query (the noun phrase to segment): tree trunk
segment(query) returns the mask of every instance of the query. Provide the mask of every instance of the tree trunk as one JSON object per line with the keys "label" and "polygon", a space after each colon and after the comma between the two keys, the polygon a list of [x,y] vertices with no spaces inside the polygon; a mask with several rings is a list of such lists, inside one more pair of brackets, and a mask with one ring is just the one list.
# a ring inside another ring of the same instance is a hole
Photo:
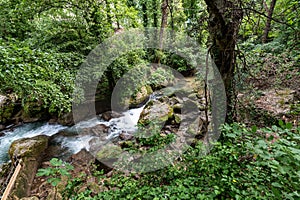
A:
{"label": "tree trunk", "polygon": [[[226,122],[230,123],[234,121],[235,115],[234,101],[233,101],[235,97],[233,85],[235,67],[236,63],[235,60],[236,56],[235,52],[236,40],[242,18],[242,11],[239,6],[235,0],[230,1],[226,0],[205,0],[207,7],[209,15],[209,21],[208,26],[210,35],[210,39],[212,43],[211,51],[211,55],[222,77],[226,91],[227,101],[226,105],[227,109]],[[213,96],[218,94],[218,91],[213,91]]]}
{"label": "tree trunk", "polygon": [[143,18],[143,26],[146,27],[148,26],[148,21],[147,8],[146,1],[142,3]]}
{"label": "tree trunk", "polygon": [[262,38],[262,42],[265,43],[267,42],[269,33],[271,29],[271,25],[272,17],[274,10],[276,2],[276,0],[272,0],[270,6],[269,10],[266,5],[265,5],[268,16],[266,23],[265,30],[264,28],[264,33]]}
{"label": "tree trunk", "polygon": [[[164,30],[167,26],[168,12],[168,0],[162,0],[162,4],[161,7],[162,13],[161,24],[159,38],[159,50],[160,52],[163,48],[163,44]],[[157,59],[157,63],[160,64],[160,54]]]}
{"label": "tree trunk", "polygon": [[158,27],[158,19],[157,16],[158,18],[157,6],[158,8],[157,4],[157,0],[152,0],[153,12],[153,27]]}
{"label": "tree trunk", "polygon": [[168,0],[163,0],[161,8],[162,12],[161,25],[160,31],[160,35],[159,48],[162,49],[163,47],[163,40],[164,30],[167,26],[168,10],[167,11],[168,7]]}

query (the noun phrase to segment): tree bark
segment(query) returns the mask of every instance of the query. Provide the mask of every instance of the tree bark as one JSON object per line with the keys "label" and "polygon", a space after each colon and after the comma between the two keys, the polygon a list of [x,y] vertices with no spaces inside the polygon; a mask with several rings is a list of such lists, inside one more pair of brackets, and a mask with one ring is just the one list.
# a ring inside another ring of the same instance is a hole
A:
{"label": "tree bark", "polygon": [[158,10],[157,6],[158,8],[157,1],[158,0],[152,0],[153,12],[153,27],[158,27],[158,15],[157,8]]}
{"label": "tree bark", "polygon": [[160,35],[159,48],[162,49],[163,47],[163,40],[164,30],[167,26],[168,12],[168,0],[163,0],[161,8],[162,12],[161,25],[160,31]]}
{"label": "tree bark", "polygon": [[145,0],[142,4],[143,18],[143,26],[146,27],[148,26],[148,22],[147,7],[146,2]]}
{"label": "tree bark", "polygon": [[[242,11],[236,0],[229,1],[227,0],[205,0],[209,14],[209,18],[208,27],[210,35],[210,39],[212,43],[211,51],[211,55],[222,77],[226,92],[227,100],[226,106],[227,108],[226,122],[230,123],[234,121],[235,115],[234,101],[233,101],[235,97],[233,85],[235,67],[236,63],[235,61],[236,55],[235,53],[236,39],[239,29],[243,15],[242,16]],[[213,95],[217,95],[218,91],[213,91]]]}
{"label": "tree bark", "polygon": [[267,42],[269,33],[271,29],[271,25],[272,17],[276,3],[276,0],[272,0],[270,6],[269,10],[265,4],[266,10],[268,15],[265,28],[264,31],[263,37],[262,38],[262,42],[265,43]]}
{"label": "tree bark", "polygon": [[[161,7],[162,13],[161,24],[159,38],[159,50],[160,52],[163,48],[163,44],[164,30],[167,26],[168,12],[168,0],[162,0],[162,4]],[[157,59],[157,63],[160,64],[160,54]]]}

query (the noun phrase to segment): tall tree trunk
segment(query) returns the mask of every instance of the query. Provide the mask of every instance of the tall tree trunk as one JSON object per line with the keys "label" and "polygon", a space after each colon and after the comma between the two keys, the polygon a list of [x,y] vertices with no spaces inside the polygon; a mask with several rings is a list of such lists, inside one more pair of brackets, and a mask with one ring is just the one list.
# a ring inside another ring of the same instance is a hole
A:
{"label": "tall tree trunk", "polygon": [[[168,0],[162,0],[162,4],[161,7],[162,13],[161,24],[159,38],[159,50],[160,52],[163,48],[163,43],[164,31],[166,30],[163,30],[167,27],[168,11]],[[158,58],[157,63],[160,64],[160,56],[158,56]]]}
{"label": "tall tree trunk", "polygon": [[[235,67],[236,63],[235,60],[236,56],[235,52],[236,40],[242,18],[242,11],[236,0],[205,0],[209,14],[209,21],[208,26],[210,35],[210,39],[212,43],[211,52],[212,57],[222,77],[226,92],[227,100],[226,106],[227,108],[226,122],[230,123],[234,120],[235,114],[234,101],[233,101],[235,97],[233,85]],[[215,96],[219,93],[217,89],[213,92]]]}
{"label": "tall tree trunk", "polygon": [[157,8],[158,10],[157,0],[152,0],[153,12],[153,27],[158,27],[158,15]]}
{"label": "tall tree trunk", "polygon": [[264,2],[264,6],[265,5],[268,16],[266,23],[265,30],[264,28],[264,33],[262,38],[262,42],[265,43],[267,42],[269,33],[271,29],[271,25],[272,17],[276,3],[276,0],[272,0],[270,6],[270,8],[268,9],[266,4]]}
{"label": "tall tree trunk", "polygon": [[142,4],[143,19],[143,26],[146,27],[148,26],[148,20],[147,7],[146,3],[148,2],[144,1]]}

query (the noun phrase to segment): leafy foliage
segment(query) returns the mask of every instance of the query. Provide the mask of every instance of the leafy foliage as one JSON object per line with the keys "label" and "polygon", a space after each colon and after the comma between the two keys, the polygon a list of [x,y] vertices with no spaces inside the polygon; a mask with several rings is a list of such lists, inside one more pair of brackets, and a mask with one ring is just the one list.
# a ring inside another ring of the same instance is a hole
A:
{"label": "leafy foliage", "polygon": [[8,43],[1,41],[0,52],[1,56],[0,65],[0,91],[3,93],[15,93],[22,102],[23,107],[24,106],[31,102],[35,103],[46,109],[51,113],[56,113],[61,114],[70,111],[72,98],[71,97],[74,85],[74,77],[73,73],[74,66],[78,66],[81,62],[82,56],[75,53],[58,53],[51,51],[46,52],[31,48],[16,41],[12,41]]}
{"label": "leafy foliage", "polygon": [[223,141],[215,144],[209,155],[203,157],[202,146],[202,142],[198,143],[195,148],[191,148],[172,166],[167,167],[158,171],[139,175],[137,179],[135,174],[127,176],[121,173],[116,173],[109,179],[102,175],[96,175],[100,181],[99,187],[104,189],[102,193],[95,194],[89,189],[77,194],[73,193],[72,199],[172,199],[258,199],[298,199],[300,195],[299,191],[300,161],[299,153],[300,149],[300,128],[292,128],[291,124],[279,121],[279,126],[275,126],[259,129],[254,126],[250,129],[240,124],[225,125],[222,130],[224,137]]}
{"label": "leafy foliage", "polygon": [[55,187],[61,182],[61,177],[63,176],[70,177],[70,175],[69,171],[73,170],[74,168],[73,166],[68,163],[63,162],[63,161],[56,158],[52,158],[50,161],[51,167],[50,167],[43,169],[39,169],[37,175],[38,176],[45,176],[49,177],[47,180],[48,183]]}

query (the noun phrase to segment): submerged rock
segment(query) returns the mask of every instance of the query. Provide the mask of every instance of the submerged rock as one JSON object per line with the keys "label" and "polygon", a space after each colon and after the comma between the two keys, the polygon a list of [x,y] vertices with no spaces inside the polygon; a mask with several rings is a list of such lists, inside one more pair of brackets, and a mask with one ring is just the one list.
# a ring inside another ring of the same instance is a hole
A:
{"label": "submerged rock", "polygon": [[0,133],[0,137],[6,136],[5,135],[5,133],[1,132]]}
{"label": "submerged rock", "polygon": [[112,119],[113,118],[118,118],[123,116],[124,115],[114,111],[108,111],[106,112],[105,112],[101,114],[101,118],[106,121],[108,121]]}

